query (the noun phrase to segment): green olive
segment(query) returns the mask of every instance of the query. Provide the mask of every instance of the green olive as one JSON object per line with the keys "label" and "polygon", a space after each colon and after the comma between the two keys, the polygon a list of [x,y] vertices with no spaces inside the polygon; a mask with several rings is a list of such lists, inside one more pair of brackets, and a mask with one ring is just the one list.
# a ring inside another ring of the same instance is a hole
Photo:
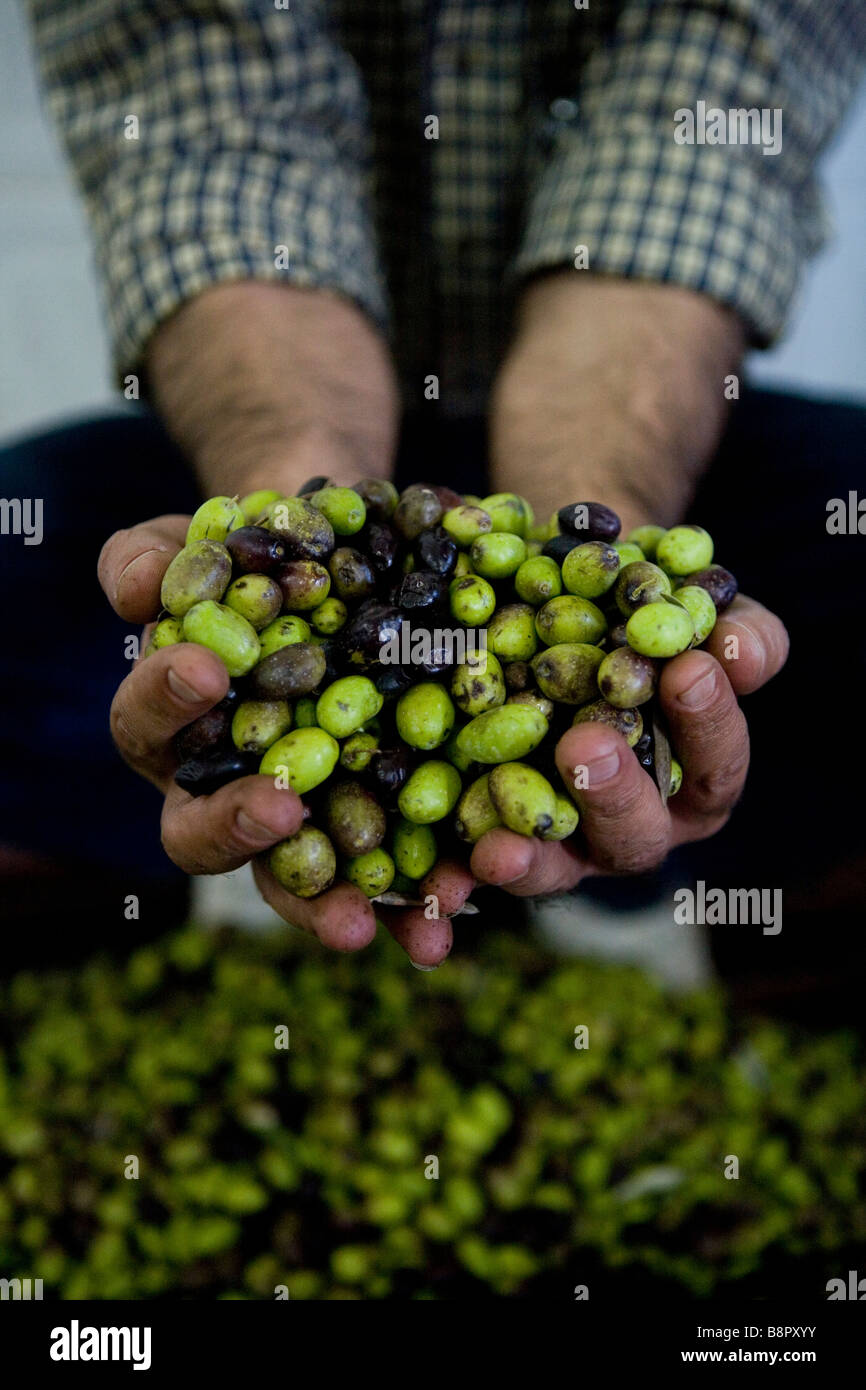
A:
{"label": "green olive", "polygon": [[693,645],[697,645],[705,641],[715,626],[717,615],[716,606],[709,592],[703,586],[686,584],[676,589],[674,595],[687,609],[692,619],[695,630]]}
{"label": "green olive", "polygon": [[456,831],[461,839],[473,844],[484,834],[502,824],[499,814],[489,794],[489,773],[484,773],[467,787],[457,804],[455,826]]}
{"label": "green olive", "polygon": [[195,604],[207,600],[217,601],[221,599],[231,579],[231,558],[224,544],[211,540],[198,540],[183,548],[171,561],[163,577],[161,588],[161,604],[173,617],[182,618]]}
{"label": "green olive", "polygon": [[435,835],[428,825],[414,823],[402,817],[396,824],[393,831],[391,852],[397,870],[411,880],[420,880],[435,866],[438,856],[438,849]]}
{"label": "green olive", "polygon": [[262,660],[284,646],[310,641],[311,631],[309,624],[301,617],[294,615],[284,615],[277,618],[259,633]]}
{"label": "green olive", "polygon": [[238,505],[243,513],[245,525],[253,525],[262,517],[268,507],[279,500],[282,494],[276,490],[268,489],[260,489],[240,498]]}
{"label": "green olive", "polygon": [[255,630],[247,620],[230,608],[210,600],[205,600],[195,605],[186,612],[183,622],[184,640],[204,646],[215,653],[223,662],[230,676],[237,677],[244,675],[254,667],[259,659],[260,647]]}
{"label": "green olive", "polygon": [[354,780],[345,780],[329,785],[324,804],[325,824],[327,832],[337,851],[343,856],[359,856],[375,849],[382,843],[386,830],[385,812],[370,791]]}
{"label": "green olive", "polygon": [[584,643],[563,643],[552,646],[541,652],[533,659],[532,668],[539,687],[543,694],[555,702],[577,705],[585,703],[597,694],[597,671],[605,656],[597,646]]}
{"label": "green olive", "polygon": [[263,757],[259,769],[262,774],[279,778],[299,795],[304,795],[329,777],[337,762],[340,750],[337,741],[322,728],[309,727],[294,730],[284,736],[269,748]]}
{"label": "green olive", "polygon": [[441,524],[455,542],[461,547],[468,548],[479,536],[492,530],[492,521],[490,515],[481,508],[465,504],[448,510],[443,517]]}
{"label": "green olive", "polygon": [[233,744],[241,751],[263,755],[267,749],[288,731],[292,724],[292,713],[287,701],[243,701],[237,706],[232,721],[231,729]]}
{"label": "green olive", "polygon": [[445,742],[454,724],[455,712],[451,699],[444,687],[434,682],[422,682],[406,690],[397,701],[395,715],[397,730],[401,738],[411,747],[428,751]]}
{"label": "green olive", "polygon": [[398,804],[400,812],[407,820],[417,824],[430,824],[442,819],[454,808],[461,791],[461,775],[451,763],[439,760],[430,760],[423,763],[413,771],[399,793]]}
{"label": "green olive", "polygon": [[505,703],[515,705],[528,705],[537,710],[548,722],[552,719],[555,707],[553,701],[541,694],[538,690],[527,689],[510,694]]}
{"label": "green olive", "polygon": [[713,557],[713,542],[711,536],[703,528],[693,525],[680,525],[670,529],[659,539],[656,554],[657,563],[672,575],[683,576],[703,569],[711,564]]}
{"label": "green olive", "polygon": [[348,859],[343,866],[346,878],[369,897],[375,897],[389,889],[393,880],[395,871],[394,861],[386,851],[380,847],[367,853]]}
{"label": "green olive", "polygon": [[546,841],[555,841],[562,840],[574,833],[579,823],[579,814],[577,808],[569,798],[562,794],[556,794],[553,824],[540,838]]}
{"label": "green olive", "polygon": [[268,857],[268,867],[278,882],[292,894],[301,898],[311,898],[327,890],[333,882],[336,872],[336,857],[333,847],[325,834],[312,826],[304,825],[296,834],[273,847]]}
{"label": "green olive", "polygon": [[484,578],[474,573],[455,579],[449,585],[449,597],[451,614],[456,620],[469,627],[485,625],[496,608],[496,594],[492,587]]}
{"label": "green olive", "polygon": [[371,680],[363,676],[349,676],[334,681],[319,697],[316,707],[316,719],[319,726],[337,738],[345,738],[358,730],[379,712],[383,704],[383,697]]}
{"label": "green olive", "polygon": [[308,499],[310,503],[323,513],[331,525],[336,535],[351,535],[361,530],[366,520],[366,507],[363,497],[351,488],[335,486],[328,486],[313,493]]}
{"label": "green olive", "polygon": [[153,629],[150,639],[150,645],[153,650],[159,650],[167,646],[176,644],[184,641],[182,622],[178,618],[168,617],[159,621]]}
{"label": "green olive", "polygon": [[683,770],[681,765],[676,759],[671,758],[670,771],[669,797],[676,795],[681,788],[683,777]]}
{"label": "green olive", "polygon": [[642,561],[646,558],[639,545],[629,542],[618,542],[613,543],[620,557],[621,568],[629,564]]}
{"label": "green olive", "polygon": [[330,597],[310,612],[310,622],[321,635],[331,635],[341,629],[346,623],[348,616],[348,609],[341,599]]}
{"label": "green olive", "polygon": [[482,500],[481,506],[491,518],[493,531],[500,533],[512,533],[523,538],[532,523],[531,509],[525,499],[514,493],[505,492],[490,495]]}
{"label": "green olive", "polygon": [[490,651],[505,662],[530,659],[536,651],[538,643],[535,627],[535,614],[532,607],[524,602],[504,605],[489,620],[487,631],[487,641]]}
{"label": "green olive", "polygon": [[545,777],[535,769],[520,761],[512,761],[493,768],[489,774],[488,787],[490,798],[505,826],[518,834],[540,837],[553,827],[556,796],[554,789]]}
{"label": "green olive", "polygon": [[185,544],[207,539],[219,542],[224,542],[228,534],[246,524],[246,519],[237,499],[221,496],[217,496],[202,503],[192,517],[187,531]]}
{"label": "green olive", "polygon": [[535,615],[535,629],[540,640],[550,647],[564,643],[583,643],[594,645],[602,639],[607,631],[607,623],[603,613],[591,600],[573,595],[561,595],[544,604]]}
{"label": "green olive", "polygon": [[340,759],[340,765],[352,772],[362,772],[369,766],[374,754],[379,748],[379,739],[376,734],[367,732],[358,732],[346,739],[341,748]]}
{"label": "green olive", "polygon": [[604,541],[588,541],[572,548],[565,557],[562,564],[562,578],[564,587],[569,593],[591,599],[606,593],[614,582],[620,569],[620,556],[613,546]]}
{"label": "green olive", "polygon": [[654,658],[670,658],[691,647],[695,634],[694,624],[688,609],[676,602],[664,600],[644,605],[636,610],[629,619],[626,626],[626,634],[629,645],[643,655]]}
{"label": "green olive", "polygon": [[651,561],[655,561],[658,542],[666,532],[663,526],[648,524],[633,529],[626,538],[628,543],[636,544],[643,553],[643,557]]}
{"label": "green olive", "polygon": [[548,722],[538,710],[530,706],[507,704],[481,714],[472,720],[457,735],[456,744],[459,751],[473,761],[496,764],[522,758],[538,746],[548,731]]}
{"label": "green olive", "polygon": [[296,701],[294,712],[295,725],[299,728],[311,727],[316,726],[316,699],[309,696],[303,696]]}
{"label": "green olive", "polygon": [[475,572],[487,579],[502,579],[516,573],[527,557],[525,543],[519,535],[495,531],[487,535],[482,535],[471,544],[470,557]]}
{"label": "green olive", "polygon": [[544,604],[562,593],[562,582],[560,568],[553,559],[542,554],[537,554],[522,563],[516,573],[514,581],[517,593],[524,602],[537,606]]}
{"label": "green olive", "polygon": [[639,708],[620,708],[610,704],[605,699],[599,699],[583,706],[574,716],[573,725],[589,722],[603,723],[621,733],[630,747],[634,747],[643,733],[643,721]]}
{"label": "green olive", "polygon": [[231,583],[225,593],[224,604],[241,615],[258,631],[272,623],[279,613],[283,602],[282,592],[277,584],[268,576],[261,574],[244,574]]}
{"label": "green olive", "polygon": [[502,668],[498,659],[493,653],[485,649],[467,653],[467,661],[455,666],[450,685],[452,699],[462,712],[473,717],[489,709],[500,706],[505,702],[506,692]]}

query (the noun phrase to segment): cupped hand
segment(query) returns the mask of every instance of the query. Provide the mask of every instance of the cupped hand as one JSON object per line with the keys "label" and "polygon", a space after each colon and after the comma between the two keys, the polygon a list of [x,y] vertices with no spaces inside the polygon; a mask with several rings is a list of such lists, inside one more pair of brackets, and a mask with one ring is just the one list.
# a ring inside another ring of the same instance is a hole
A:
{"label": "cupped hand", "polygon": [[[163,791],[162,841],[169,858],[191,875],[224,873],[253,860],[255,881],[267,903],[288,922],[316,936],[326,947],[345,952],[361,949],[373,939],[377,926],[375,906],[356,886],[341,881],[320,897],[306,901],[290,894],[272,877],[262,857],[273,845],[300,830],[305,814],[303,802],[292,790],[278,788],[272,778],[255,774],[235,780],[209,795],[194,798],[173,782],[178,762],[172,747],[175,734],[220,701],[229,689],[229,677],[220,659],[206,648],[192,643],[181,643],[158,650],[136,664],[115,693],[110,716],[112,735],[125,762]],[[171,560],[182,547],[190,517],[169,514],[113,534],[100,553],[98,572],[102,586],[115,611],[127,620],[147,624],[159,616],[161,580]],[[466,866],[444,860],[420,883],[419,896],[435,915],[428,919],[423,908],[380,910],[379,916],[416,966],[431,968],[447,958],[453,941],[450,917],[462,906],[475,883]]]}
{"label": "cupped hand", "polygon": [[684,653],[665,664],[658,692],[675,755],[683,767],[682,790],[664,806],[656,786],[619,733],[599,724],[586,723],[570,729],[559,741],[555,758],[563,784],[580,809],[580,829],[566,841],[546,843],[517,835],[501,827],[488,832],[474,846],[470,868],[477,879],[524,897],[568,891],[587,875],[632,874],[655,869],[675,846],[709,837],[724,825],[743,790],[749,759],[749,731],[737,698],[758,689],[779,672],[788,655],[788,636],[780,619],[756,602],[741,595],[719,619],[704,647]]}

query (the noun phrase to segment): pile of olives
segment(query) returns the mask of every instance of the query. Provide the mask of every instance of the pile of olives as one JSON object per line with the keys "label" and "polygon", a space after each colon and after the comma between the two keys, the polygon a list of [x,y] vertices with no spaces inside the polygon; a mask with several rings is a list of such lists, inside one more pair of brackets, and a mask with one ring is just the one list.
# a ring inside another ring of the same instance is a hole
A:
{"label": "pile of olives", "polygon": [[602,503],[572,503],[538,526],[525,499],[507,492],[479,498],[416,483],[399,494],[390,481],[366,478],[349,489],[316,477],[291,498],[274,491],[206,500],[192,518],[185,544],[165,572],[161,595],[164,613],[153,629],[147,653],[184,640],[199,643],[219,655],[232,679],[226,699],[177,734],[177,783],[194,795],[209,794],[233,778],[259,772],[302,795],[312,815],[297,834],[275,846],[266,857],[272,873],[290,892],[308,899],[328,889],[338,874],[377,899],[410,901],[439,858],[499,826],[544,840],[565,839],[578,829],[578,811],[555,772],[554,747],[569,724],[600,720],[621,732],[666,799],[680,788],[682,771],[671,753],[653,701],[662,662],[705,641],[738,589],[733,575],[713,562],[713,540],[700,526],[641,526],[620,542],[620,519]]}

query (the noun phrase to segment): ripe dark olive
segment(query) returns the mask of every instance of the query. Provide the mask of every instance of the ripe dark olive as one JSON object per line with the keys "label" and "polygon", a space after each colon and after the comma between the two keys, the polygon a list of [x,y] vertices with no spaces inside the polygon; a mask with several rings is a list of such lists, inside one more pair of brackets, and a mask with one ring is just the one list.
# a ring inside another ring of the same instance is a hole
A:
{"label": "ripe dark olive", "polygon": [[568,553],[578,545],[582,543],[578,537],[570,534],[562,534],[549,539],[543,547],[542,554],[551,558],[561,565]]}
{"label": "ripe dark olive", "polygon": [[240,777],[257,773],[260,760],[259,755],[244,755],[232,749],[184,761],[175,774],[175,783],[196,797],[210,794],[229,782]]}
{"label": "ripe dark olive", "polygon": [[577,537],[578,542],[593,540],[614,541],[619,535],[621,528],[621,521],[617,514],[607,506],[594,502],[574,503],[560,509],[557,515],[560,527],[563,532]]}
{"label": "ripe dark olive", "polygon": [[419,571],[427,571],[446,578],[452,574],[456,566],[458,554],[458,547],[442,526],[436,526],[421,533],[414,544],[414,556]]}

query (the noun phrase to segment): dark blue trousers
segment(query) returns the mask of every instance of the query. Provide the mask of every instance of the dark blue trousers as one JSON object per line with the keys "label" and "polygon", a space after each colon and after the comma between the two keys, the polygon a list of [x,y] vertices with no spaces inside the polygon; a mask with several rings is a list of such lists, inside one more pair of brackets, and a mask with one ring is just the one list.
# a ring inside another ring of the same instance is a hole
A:
{"label": "dark blue trousers", "polygon": [[[866,676],[866,643],[863,638],[864,536],[827,534],[827,502],[859,486],[866,451],[866,409],[764,392],[747,392],[735,409],[729,430],[696,500],[692,515],[713,531],[718,558],[738,575],[742,588],[780,613],[792,634],[791,658],[784,674],[746,702],[753,738],[753,765],[746,794],[727,828],[713,840],[677,853],[663,872],[632,882],[596,883],[583,890],[627,906],[699,876],[717,885],[781,887],[799,902],[850,889],[863,846],[861,799],[866,778],[861,722]],[[139,883],[169,883],[178,876],[158,844],[159,796],[125,768],[112,746],[106,720],[112,692],[128,669],[124,641],[136,628],[113,615],[96,581],[96,559],[110,532],[166,511],[193,510],[199,494],[190,472],[154,417],[144,411],[65,427],[0,449],[0,496],[44,499],[43,544],[26,546],[18,535],[0,536],[3,612],[0,648],[0,842],[39,852],[86,874]],[[397,481],[426,478],[483,494],[486,443],[483,423],[432,423],[426,416],[405,424]]]}

